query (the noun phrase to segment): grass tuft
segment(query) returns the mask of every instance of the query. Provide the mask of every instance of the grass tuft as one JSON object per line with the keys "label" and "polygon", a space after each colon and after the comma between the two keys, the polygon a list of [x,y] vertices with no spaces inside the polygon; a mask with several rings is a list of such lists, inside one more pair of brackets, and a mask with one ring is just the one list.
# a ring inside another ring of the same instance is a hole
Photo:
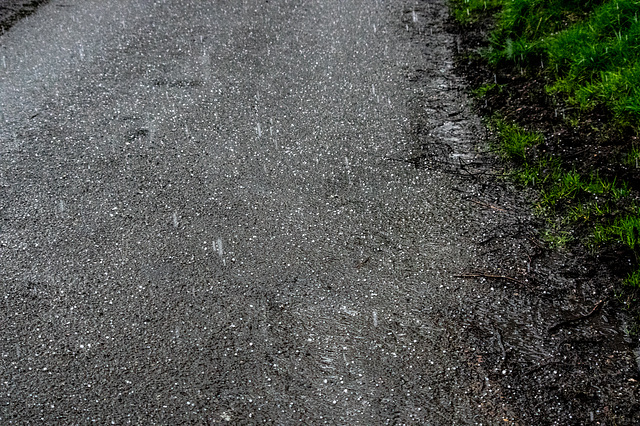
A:
{"label": "grass tuft", "polygon": [[624,285],[635,288],[640,288],[640,270],[636,270],[632,272],[631,272],[623,282]]}
{"label": "grass tuft", "polygon": [[498,149],[502,156],[506,159],[518,162],[523,162],[526,157],[526,152],[527,148],[531,147],[543,142],[544,138],[542,134],[537,132],[530,132],[515,124],[509,123],[503,120],[496,119],[493,124],[498,132],[500,141]]}
{"label": "grass tuft", "polygon": [[562,249],[566,247],[573,239],[571,233],[565,230],[557,229],[546,229],[542,234],[542,240],[552,249]]}
{"label": "grass tuft", "polygon": [[467,25],[475,22],[483,16],[494,13],[501,8],[504,0],[451,0],[451,10],[453,18],[458,22],[464,25]]}

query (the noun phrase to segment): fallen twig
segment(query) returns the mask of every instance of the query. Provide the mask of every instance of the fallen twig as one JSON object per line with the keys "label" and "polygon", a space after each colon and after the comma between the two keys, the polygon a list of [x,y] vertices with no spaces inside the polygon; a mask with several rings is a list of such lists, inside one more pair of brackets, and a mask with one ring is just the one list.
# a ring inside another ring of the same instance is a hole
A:
{"label": "fallen twig", "polygon": [[534,245],[540,249],[544,250],[545,248],[545,247],[538,243],[537,240],[532,237],[528,237],[528,238]]}
{"label": "fallen twig", "polygon": [[563,327],[571,325],[576,322],[587,319],[595,315],[603,306],[607,299],[600,300],[588,314],[578,316],[574,318],[567,320],[562,321],[549,328],[548,331],[549,333],[553,333]]}
{"label": "fallen twig", "polygon": [[368,257],[366,259],[355,265],[355,268],[360,268],[370,261],[370,259],[372,258]]}

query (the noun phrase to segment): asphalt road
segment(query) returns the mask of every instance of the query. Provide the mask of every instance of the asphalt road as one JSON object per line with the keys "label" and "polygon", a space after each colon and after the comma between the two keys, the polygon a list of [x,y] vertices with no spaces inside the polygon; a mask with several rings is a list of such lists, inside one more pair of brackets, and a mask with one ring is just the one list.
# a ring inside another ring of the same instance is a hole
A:
{"label": "asphalt road", "polygon": [[[479,128],[451,71],[453,40],[443,32],[444,2],[389,0],[150,1],[52,0],[0,38],[0,288],[0,423],[139,423],[468,424],[492,423],[514,415],[476,356],[474,344],[489,345],[499,371],[506,350],[498,333],[480,343],[463,332],[481,295],[484,315],[508,296],[452,276],[468,268],[478,249],[472,238],[495,219],[495,210],[481,215],[453,189],[469,185],[442,169],[413,167],[417,133],[447,145],[446,158],[469,158]],[[510,325],[522,344],[541,312],[519,309]],[[544,358],[544,349],[531,343],[532,354]]]}

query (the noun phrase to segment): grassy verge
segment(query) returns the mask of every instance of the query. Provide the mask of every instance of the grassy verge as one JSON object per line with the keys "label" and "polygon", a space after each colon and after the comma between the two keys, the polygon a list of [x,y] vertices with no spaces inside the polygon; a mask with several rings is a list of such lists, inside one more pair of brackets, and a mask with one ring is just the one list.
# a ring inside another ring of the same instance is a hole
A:
{"label": "grassy verge", "polygon": [[640,22],[638,16],[640,9],[640,0],[486,0],[452,0],[454,18],[463,24],[468,24],[490,13],[495,15],[495,26],[490,35],[490,44],[484,53],[494,67],[518,67],[522,72],[543,71],[549,81],[547,89],[551,94],[562,94],[570,105],[582,111],[589,111],[599,107],[607,108],[614,116],[616,126],[630,126],[636,128],[640,118]]}
{"label": "grassy verge", "polygon": [[474,53],[494,74],[476,86],[472,92],[480,100],[498,95],[509,104],[516,97],[535,96],[525,89],[509,93],[509,85],[519,79],[521,88],[536,84],[543,99],[538,101],[548,110],[537,122],[526,116],[532,109],[512,111],[507,107],[491,113],[490,125],[498,136],[496,150],[509,166],[509,176],[519,185],[536,189],[539,194],[535,209],[550,224],[542,236],[551,248],[581,243],[594,253],[616,250],[630,254],[635,263],[622,281],[628,294],[640,294],[640,209],[638,185],[640,181],[640,76],[640,0],[451,0],[452,17],[465,28],[490,20],[487,42]]}
{"label": "grassy verge", "polygon": [[534,1],[530,0],[505,1],[497,19],[498,24],[492,34],[491,46],[487,53],[494,65],[513,65],[528,69],[535,68],[546,69],[551,81],[547,91],[564,95],[569,103],[584,112],[599,107],[605,107],[613,113],[616,126],[632,126],[640,121],[640,23],[638,19],[640,4],[638,0],[586,1],[558,0]]}
{"label": "grassy verge", "polygon": [[[611,179],[601,177],[597,171],[586,175],[563,163],[559,158],[549,155],[533,157],[527,153],[545,140],[540,132],[526,130],[516,124],[508,123],[500,119],[492,119],[491,126],[499,136],[495,149],[510,164],[508,176],[518,185],[538,189],[538,199],[535,207],[538,214],[556,222],[559,217],[566,228],[585,223],[592,228],[590,239],[582,241],[594,250],[604,245],[617,243],[624,244],[632,251],[640,247],[638,232],[640,228],[640,211],[634,206],[628,184],[615,178]],[[623,212],[630,210],[630,205],[632,213],[622,216]],[[567,233],[561,229],[560,234]]]}

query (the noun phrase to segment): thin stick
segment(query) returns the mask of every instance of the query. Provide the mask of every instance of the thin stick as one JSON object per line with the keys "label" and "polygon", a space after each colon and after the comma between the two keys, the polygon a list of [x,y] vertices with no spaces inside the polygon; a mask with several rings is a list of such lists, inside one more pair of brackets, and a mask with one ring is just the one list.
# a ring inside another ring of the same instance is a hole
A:
{"label": "thin stick", "polygon": [[488,207],[495,210],[504,212],[507,211],[494,205],[489,203],[473,200],[469,200],[472,202],[476,204],[480,205],[484,207]]}
{"label": "thin stick", "polygon": [[548,330],[549,333],[553,333],[561,328],[582,320],[587,319],[595,315],[604,304],[607,299],[600,300],[588,314],[578,316],[574,318],[568,320],[562,321],[551,327]]}
{"label": "thin stick", "polygon": [[370,261],[370,259],[372,258],[368,257],[366,259],[359,263],[355,265],[355,268],[360,268],[366,264],[366,263]]}

